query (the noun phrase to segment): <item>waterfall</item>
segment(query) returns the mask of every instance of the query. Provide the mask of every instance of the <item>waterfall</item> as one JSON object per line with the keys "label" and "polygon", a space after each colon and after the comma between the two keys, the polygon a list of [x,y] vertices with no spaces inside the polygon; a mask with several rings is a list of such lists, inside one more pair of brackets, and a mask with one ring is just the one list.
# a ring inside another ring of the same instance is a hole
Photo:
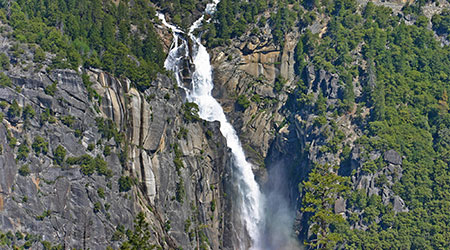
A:
{"label": "waterfall", "polygon": [[[240,216],[252,241],[252,245],[251,249],[261,249],[260,242],[260,230],[263,213],[262,209],[263,205],[263,197],[252,170],[252,165],[247,161],[242,147],[236,132],[233,127],[227,120],[222,108],[212,95],[213,86],[212,73],[212,67],[210,63],[210,57],[205,47],[202,45],[200,37],[196,37],[193,33],[201,25],[204,20],[204,15],[197,20],[189,29],[187,34],[178,28],[167,23],[163,14],[158,14],[158,16],[166,27],[171,29],[174,37],[172,46],[165,63],[165,68],[174,72],[178,85],[186,91],[186,97],[189,102],[193,102],[197,104],[199,108],[199,116],[203,119],[209,121],[219,121],[221,134],[226,138],[227,146],[232,150],[232,161],[234,165],[234,181],[237,185],[240,197],[236,197],[240,205]],[[185,87],[182,81],[183,60],[190,60],[196,69],[191,73],[192,79],[191,87]],[[210,14],[214,12],[219,0],[214,0],[214,2],[207,5],[205,13]],[[186,39],[192,40],[192,51],[189,47]],[[245,248],[244,244],[241,240],[241,249]]]}

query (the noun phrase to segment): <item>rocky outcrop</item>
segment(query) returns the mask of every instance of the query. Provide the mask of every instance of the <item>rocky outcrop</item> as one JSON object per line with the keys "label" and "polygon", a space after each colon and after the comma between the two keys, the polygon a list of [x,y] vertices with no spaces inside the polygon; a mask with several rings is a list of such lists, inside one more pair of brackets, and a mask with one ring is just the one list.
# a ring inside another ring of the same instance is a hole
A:
{"label": "rocky outcrop", "polygon": [[[285,116],[280,113],[283,105],[288,99],[286,92],[277,92],[274,88],[274,83],[278,78],[285,80],[284,89],[292,89],[295,75],[294,68],[294,50],[298,35],[294,33],[287,34],[285,45],[282,50],[272,43],[270,29],[264,29],[259,36],[251,35],[245,40],[235,40],[230,47],[220,47],[211,51],[213,65],[215,69],[214,74],[215,88],[212,93],[221,103],[234,126],[239,132],[246,154],[254,165],[263,166],[276,131],[283,122]],[[249,107],[243,111],[243,115],[239,114],[235,101],[238,95],[245,95],[251,101]]]}
{"label": "rocky outcrop", "polygon": [[[0,126],[0,139],[3,150],[0,160],[0,169],[1,175],[0,184],[3,204],[0,211],[1,223],[0,230],[4,232],[10,231],[38,235],[42,241],[47,241],[67,247],[99,249],[107,245],[116,246],[119,242],[112,241],[112,236],[116,230],[116,226],[121,225],[131,228],[138,205],[134,196],[123,195],[119,193],[118,180],[122,173],[122,167],[118,156],[121,149],[114,140],[105,140],[97,127],[95,119],[98,114],[94,110],[79,74],[70,70],[54,70],[49,73],[41,72],[34,74],[18,71],[10,75],[16,88],[1,88],[0,99],[8,104],[1,112],[6,113],[14,100],[23,111],[16,124],[11,122],[11,117],[5,117]],[[106,161],[107,167],[111,173],[107,175],[95,173],[86,175],[80,170],[80,166],[71,165],[64,161],[58,163],[58,150],[61,146],[65,150],[66,158],[87,155],[92,157],[99,156]],[[50,86],[57,81],[57,88],[53,95],[45,94],[44,89]],[[30,107],[34,114],[24,118],[24,107]],[[105,147],[111,147],[110,155],[103,157]],[[33,248],[39,249],[40,245],[39,241],[34,241]],[[38,138],[42,139],[41,145],[35,144]],[[103,195],[99,195],[99,190],[103,190]],[[12,144],[17,139],[17,146]]]}
{"label": "rocky outcrop", "polygon": [[[297,208],[297,217],[294,227],[300,238],[308,236],[308,219],[301,211],[301,192],[298,188],[307,177],[310,170],[316,164],[328,164],[339,166],[339,175],[348,176],[351,181],[351,187],[354,192],[360,192],[369,197],[379,196],[382,204],[392,208],[395,213],[408,211],[406,204],[393,190],[393,185],[402,178],[402,157],[394,150],[383,152],[366,152],[358,140],[363,134],[357,120],[368,115],[371,110],[363,109],[356,114],[356,105],[342,112],[330,112],[328,108],[342,105],[346,89],[339,75],[311,63],[307,65],[299,75],[294,72],[294,53],[298,35],[295,31],[286,35],[284,48],[280,48],[271,42],[270,33],[265,26],[258,35],[248,34],[246,38],[234,39],[229,46],[218,47],[211,50],[215,84],[214,95],[221,103],[229,118],[238,132],[247,155],[253,164],[261,185],[269,193],[275,192],[270,189],[272,180],[270,175],[279,171],[283,172],[288,188],[281,191],[290,201],[289,205]],[[334,204],[334,212],[348,218],[353,214],[363,215],[365,211],[361,211],[351,205],[349,201],[339,197]],[[356,99],[362,95],[361,85],[357,82],[365,79],[353,79],[353,88]],[[316,105],[319,97],[324,99],[325,110],[318,113]],[[370,172],[365,170],[367,164],[375,164],[375,160],[378,167]],[[361,220],[355,227],[365,230],[367,226]],[[301,92],[295,87],[299,81],[303,84]],[[267,168],[257,168],[263,165]]]}
{"label": "rocky outcrop", "polygon": [[[4,118],[0,125],[0,140],[2,147],[0,158],[0,231],[35,235],[32,245],[33,249],[41,249],[44,241],[67,248],[104,249],[107,245],[117,248],[124,239],[124,229],[132,229],[135,215],[143,210],[152,230],[151,242],[164,249],[192,249],[199,247],[206,249],[235,249],[240,225],[232,216],[232,199],[224,194],[233,192],[232,186],[228,185],[229,173],[229,153],[224,140],[219,131],[219,124],[200,121],[190,121],[184,118],[182,90],[174,87],[174,81],[161,74],[144,93],[137,91],[127,79],[118,79],[105,72],[94,69],[83,69],[79,72],[71,70],[56,70],[29,72],[13,65],[14,71],[4,72],[12,79],[13,85],[0,88],[0,99]],[[77,163],[76,159],[81,156],[96,158],[101,166],[91,163]],[[16,101],[20,112],[16,115],[6,115],[14,106]],[[124,176],[130,176],[131,189],[118,179],[128,180]],[[14,239],[14,244],[19,245],[25,244],[25,239]],[[88,78],[82,79],[81,74],[86,74]],[[66,154],[61,156],[61,147]]]}

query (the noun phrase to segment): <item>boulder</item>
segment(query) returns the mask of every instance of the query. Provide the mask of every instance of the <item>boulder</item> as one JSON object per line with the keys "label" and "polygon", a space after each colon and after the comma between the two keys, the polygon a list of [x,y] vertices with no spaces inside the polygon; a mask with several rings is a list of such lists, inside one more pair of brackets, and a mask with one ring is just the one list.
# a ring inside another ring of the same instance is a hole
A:
{"label": "boulder", "polygon": [[338,214],[345,213],[346,209],[346,201],[342,198],[338,198],[335,203],[334,208],[335,213]]}
{"label": "boulder", "polygon": [[402,163],[402,158],[400,154],[394,150],[391,149],[391,150],[386,151],[384,154],[384,160],[389,163],[391,163],[395,165],[401,165]]}

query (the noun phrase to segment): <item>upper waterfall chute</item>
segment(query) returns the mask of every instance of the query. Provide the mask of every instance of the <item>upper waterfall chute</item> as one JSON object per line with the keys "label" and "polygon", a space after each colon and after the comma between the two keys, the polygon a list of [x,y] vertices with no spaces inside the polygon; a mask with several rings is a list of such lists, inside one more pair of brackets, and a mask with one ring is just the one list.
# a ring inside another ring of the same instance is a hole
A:
{"label": "upper waterfall chute", "polygon": [[[167,23],[163,14],[158,14],[158,16],[166,26],[172,30],[174,34],[174,40],[168,56],[165,62],[165,66],[167,70],[172,70],[175,74],[178,85],[186,90],[187,100],[198,105],[200,118],[209,121],[219,121],[221,134],[226,138],[227,146],[231,149],[232,153],[234,168],[234,181],[236,182],[240,197],[236,197],[240,207],[240,216],[251,239],[252,243],[251,249],[260,250],[260,228],[262,221],[263,196],[261,192],[252,170],[252,165],[246,159],[245,154],[237,134],[232,125],[228,122],[225,114],[221,106],[212,95],[213,86],[212,69],[208,52],[201,42],[201,38],[194,35],[193,32],[200,27],[204,19],[204,14],[192,24],[188,31],[188,37],[181,38],[181,34],[186,34],[176,27]],[[183,65],[182,60],[187,60],[195,66],[195,69],[192,73],[192,79],[191,88],[184,87],[181,75]],[[214,0],[213,3],[208,4],[204,13],[210,14],[214,13],[219,0]],[[188,48],[187,38],[193,41],[192,48]],[[240,249],[246,249],[244,241],[241,241]],[[178,40],[182,40],[181,44]]]}

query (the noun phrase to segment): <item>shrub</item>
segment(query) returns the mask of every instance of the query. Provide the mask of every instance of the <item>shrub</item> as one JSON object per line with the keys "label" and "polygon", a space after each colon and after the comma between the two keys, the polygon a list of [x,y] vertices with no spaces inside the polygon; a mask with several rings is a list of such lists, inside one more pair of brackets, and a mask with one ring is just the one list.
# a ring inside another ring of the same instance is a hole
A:
{"label": "shrub", "polygon": [[51,110],[47,108],[48,109],[44,109],[46,110],[40,114],[40,121],[41,125],[45,123],[45,122],[54,123],[56,122],[56,118],[53,116],[53,112],[49,111]]}
{"label": "shrub", "polygon": [[95,166],[92,164],[85,164],[81,165],[80,171],[85,175],[89,176],[95,173]]}
{"label": "shrub", "polygon": [[59,145],[58,145],[54,153],[54,162],[55,160],[56,164],[61,165],[64,161],[66,154],[66,150],[63,146]]}
{"label": "shrub", "polygon": [[100,133],[101,133],[103,138],[105,138],[109,141],[113,136],[116,143],[121,143],[123,140],[123,135],[119,133],[113,121],[109,119],[105,119],[101,117],[97,117],[96,120],[96,124]]}
{"label": "shrub", "polygon": [[41,215],[37,216],[36,215],[36,219],[41,221],[45,218],[50,216],[51,215],[51,211],[49,210],[44,211]]}
{"label": "shrub", "polygon": [[104,149],[103,154],[105,157],[109,156],[111,153],[111,147],[109,145],[105,145]]}
{"label": "shrub", "polygon": [[17,145],[17,140],[13,135],[10,130],[7,130],[7,139],[9,143],[9,145],[12,149],[13,148]]}
{"label": "shrub", "polygon": [[46,56],[44,51],[39,47],[38,46],[35,50],[35,52],[34,56],[33,61],[39,63],[44,61]]}
{"label": "shrub", "polygon": [[12,86],[12,82],[11,79],[2,72],[0,72],[0,86],[5,87],[10,87]]}
{"label": "shrub", "polygon": [[97,193],[100,198],[104,199],[105,197],[105,192],[103,188],[99,187],[97,190]]}
{"label": "shrub", "polygon": [[91,164],[91,163],[93,159],[92,157],[86,154],[85,154],[78,157],[69,157],[66,159],[66,163],[69,165],[86,165]]}
{"label": "shrub", "polygon": [[246,96],[244,95],[239,95],[237,99],[237,103],[239,107],[245,110],[246,109],[250,106],[250,102]]}
{"label": "shrub", "polygon": [[18,149],[18,153],[16,159],[19,160],[26,160],[30,151],[29,147],[26,141],[20,145]]}
{"label": "shrub", "polygon": [[182,139],[187,139],[187,135],[189,131],[189,130],[183,127],[181,127],[179,133],[177,134],[177,138],[179,139],[184,138]]}
{"label": "shrub", "polygon": [[32,106],[28,104],[27,104],[24,109],[23,112],[22,116],[24,120],[28,120],[34,118],[36,113]]}
{"label": "shrub", "polygon": [[181,203],[185,202],[184,201],[184,198],[186,194],[185,191],[184,182],[182,178],[180,176],[179,180],[176,185],[176,200]]}
{"label": "shrub", "polygon": [[100,202],[96,202],[94,205],[94,213],[98,213],[101,209],[101,203]]}
{"label": "shrub", "polygon": [[206,133],[206,135],[207,139],[211,139],[213,135],[213,132],[211,130],[207,130]]}
{"label": "shrub", "polygon": [[103,175],[109,178],[113,176],[113,174],[112,170],[108,168],[107,163],[100,155],[97,155],[93,162],[94,165],[96,170],[99,175]]}
{"label": "shrub", "polygon": [[70,115],[67,115],[63,117],[62,116],[61,121],[62,123],[70,128],[72,128],[73,125],[75,121],[75,117]]}
{"label": "shrub", "polygon": [[256,94],[252,96],[251,100],[258,104],[261,102],[261,97],[257,94]]}
{"label": "shrub", "polygon": [[28,176],[30,174],[30,170],[28,164],[24,164],[26,165],[22,165],[19,169],[19,171],[18,171],[20,175],[24,176]]}
{"label": "shrub", "polygon": [[46,86],[48,87],[45,87],[44,91],[47,95],[54,96],[57,89],[56,82],[52,83],[53,84]]}
{"label": "shrub", "polygon": [[274,89],[276,92],[280,92],[285,84],[286,84],[287,81],[282,77],[280,76],[278,76],[275,81],[274,85]]}
{"label": "shrub", "polygon": [[132,177],[128,176],[121,176],[118,181],[119,187],[119,191],[122,192],[127,192],[132,189],[131,188],[134,183],[134,179]]}
{"label": "shrub", "polygon": [[21,111],[22,110],[20,106],[18,104],[16,100],[13,100],[13,101],[9,108],[7,113],[8,117],[8,118],[12,119],[18,117],[20,117]]}
{"label": "shrub", "polygon": [[109,178],[113,176],[113,174],[112,170],[108,168],[107,163],[100,155],[98,155],[94,158],[86,154],[85,154],[78,157],[68,157],[66,161],[67,165],[80,165],[81,167],[80,171],[85,175],[89,176],[93,174],[97,171],[98,175],[103,175]]}
{"label": "shrub", "polygon": [[9,57],[4,53],[0,53],[0,65],[1,69],[6,70],[8,70],[10,66]]}
{"label": "shrub", "polygon": [[186,102],[183,106],[184,116],[185,120],[189,122],[193,122],[201,120],[198,114],[199,110],[199,108],[197,104],[192,102]]}
{"label": "shrub", "polygon": [[4,109],[5,108],[9,105],[8,104],[6,101],[0,101],[0,108]]}

